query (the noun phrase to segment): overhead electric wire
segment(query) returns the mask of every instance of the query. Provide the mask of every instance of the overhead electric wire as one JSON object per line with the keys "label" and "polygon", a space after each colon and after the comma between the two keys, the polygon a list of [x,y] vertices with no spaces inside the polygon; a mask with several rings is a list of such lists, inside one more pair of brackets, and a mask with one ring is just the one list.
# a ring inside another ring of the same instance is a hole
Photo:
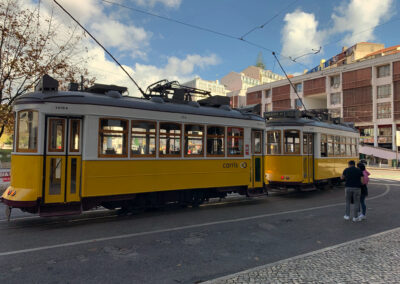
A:
{"label": "overhead electric wire", "polygon": [[303,100],[302,100],[297,92],[296,88],[295,87],[288,76],[281,64],[277,57],[276,56],[275,52],[272,52],[273,57],[274,56],[280,67],[284,73],[291,86],[294,90],[298,98],[301,102],[304,108],[305,111],[306,109],[306,108],[303,102]]}
{"label": "overhead electric wire", "polygon": [[263,28],[268,24],[271,22],[289,7],[294,5],[299,0],[295,0],[277,13],[272,17],[267,20],[266,22],[259,26],[257,26],[253,28],[241,36],[241,37],[239,38],[243,40],[245,36],[249,35],[249,34],[258,29],[262,29]]}
{"label": "overhead electric wire", "polygon": [[[228,38],[241,41],[246,43],[249,45],[265,50],[270,52],[274,52],[273,50],[256,43],[254,43],[240,37],[235,36],[200,26],[188,23],[182,21],[167,17],[147,11],[128,6],[123,4],[108,0],[100,0],[102,2],[117,6],[136,12],[155,17],[168,21],[183,25],[195,29],[200,30],[211,33]],[[279,55],[288,59],[309,69],[309,67],[299,62],[294,61],[288,56],[282,54],[276,53]]]}
{"label": "overhead electric wire", "polygon": [[85,27],[81,25],[79,21],[78,21],[61,5],[55,0],[53,0],[61,9],[79,25],[95,42],[112,58],[120,67],[126,74],[136,86],[144,97],[146,97],[146,95],[144,91],[142,90],[138,84],[130,75],[126,70],[112,54],[95,38]]}

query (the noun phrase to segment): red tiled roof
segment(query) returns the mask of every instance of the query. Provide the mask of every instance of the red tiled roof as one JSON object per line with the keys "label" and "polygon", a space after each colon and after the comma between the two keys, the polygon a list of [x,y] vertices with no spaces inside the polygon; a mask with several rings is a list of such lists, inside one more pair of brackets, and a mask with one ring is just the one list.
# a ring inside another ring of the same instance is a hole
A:
{"label": "red tiled roof", "polygon": [[397,50],[398,48],[400,49],[400,45],[395,45],[397,46],[393,46],[379,50],[366,55],[365,57],[368,57],[383,53],[386,53],[392,51],[394,51],[390,53],[395,53],[400,52],[400,50]]}

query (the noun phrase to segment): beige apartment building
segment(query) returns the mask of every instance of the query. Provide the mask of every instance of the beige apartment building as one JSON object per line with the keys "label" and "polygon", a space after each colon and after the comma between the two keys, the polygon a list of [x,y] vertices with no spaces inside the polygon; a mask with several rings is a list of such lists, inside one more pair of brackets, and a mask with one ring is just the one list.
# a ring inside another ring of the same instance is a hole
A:
{"label": "beige apartment building", "polygon": [[283,79],[284,77],[280,75],[274,73],[270,70],[265,70],[259,67],[255,66],[249,66],[239,73],[233,71],[228,74],[221,79],[221,83],[225,86],[228,91],[227,96],[231,97],[231,106],[235,108],[242,107],[247,105],[246,100],[246,93],[248,88],[259,85],[274,81]]}
{"label": "beige apartment building", "polygon": [[[286,79],[252,87],[247,90],[246,105],[261,104],[261,114],[266,111],[290,109],[304,109],[296,94],[294,87],[307,109],[328,109],[333,117],[342,117],[344,121],[353,122],[360,131],[362,142],[366,145],[396,150],[395,140],[396,130],[400,130],[400,45],[376,51],[377,46],[372,46],[374,51],[367,53],[360,47],[366,47],[362,42],[351,52],[346,53],[351,64],[347,64],[346,57],[341,58],[341,64],[324,66],[320,70],[293,77],[291,81],[295,84],[293,89]],[[363,57],[353,56],[358,49],[363,51]]]}
{"label": "beige apartment building", "polygon": [[226,96],[227,91],[224,85],[219,82],[218,80],[214,81],[210,81],[201,79],[200,77],[197,77],[192,80],[184,83],[182,85],[193,88],[201,89],[207,91],[209,91],[213,96],[215,95]]}

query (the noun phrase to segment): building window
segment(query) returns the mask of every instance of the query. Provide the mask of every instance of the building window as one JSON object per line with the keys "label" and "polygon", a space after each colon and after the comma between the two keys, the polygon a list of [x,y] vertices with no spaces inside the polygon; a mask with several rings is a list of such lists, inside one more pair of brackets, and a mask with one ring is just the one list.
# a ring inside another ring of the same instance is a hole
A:
{"label": "building window", "polygon": [[295,100],[295,108],[297,109],[301,109],[303,107],[302,100],[298,98],[296,99]]}
{"label": "building window", "polygon": [[228,156],[243,156],[244,150],[244,142],[243,144],[244,136],[244,132],[243,128],[239,128],[229,127],[227,129],[227,146]]}
{"label": "building window", "polygon": [[107,157],[108,156],[114,157],[116,156],[127,157],[127,141],[128,123],[126,120],[118,119],[100,119],[99,136],[99,156]]}
{"label": "building window", "polygon": [[159,150],[160,156],[172,156],[179,157],[181,154],[181,125],[174,123],[160,123],[159,130],[159,142],[160,140]]}
{"label": "building window", "polygon": [[270,98],[271,96],[271,89],[267,89],[269,90],[266,90],[265,97],[266,98]]}
{"label": "building window", "polygon": [[326,157],[328,156],[327,143],[327,135],[325,134],[321,134],[321,150],[320,148],[321,157]]}
{"label": "building window", "polygon": [[18,112],[18,119],[17,144],[17,152],[37,152],[38,128],[38,112],[29,110],[30,111],[22,111]]}
{"label": "building window", "polygon": [[204,130],[204,126],[200,125],[185,125],[185,156],[203,156],[204,152],[203,148]]}
{"label": "building window", "polygon": [[377,78],[380,78],[390,76],[390,65],[388,64],[386,65],[385,65],[377,67]]}
{"label": "building window", "polygon": [[279,130],[275,130],[277,131],[268,131],[267,134],[267,154],[273,155],[277,154],[281,154],[281,131]]}
{"label": "building window", "polygon": [[131,121],[131,156],[156,156],[156,122],[142,121]]}
{"label": "building window", "polygon": [[386,84],[388,85],[377,86],[377,99],[388,98],[391,96],[391,86],[390,84]]}
{"label": "building window", "polygon": [[207,155],[210,156],[224,156],[225,150],[225,129],[224,127],[214,126],[208,126],[207,129]]}
{"label": "building window", "polygon": [[340,104],[341,102],[341,93],[339,92],[335,92],[337,93],[331,93],[330,96],[330,104],[333,105]]}
{"label": "building window", "polygon": [[303,83],[297,83],[299,84],[295,84],[295,88],[297,92],[302,92],[303,91],[302,84]]}
{"label": "building window", "polygon": [[338,76],[334,76],[330,77],[330,86],[333,88],[338,88],[340,85],[340,75],[336,75]]}
{"label": "building window", "polygon": [[392,143],[392,127],[388,127],[380,126],[382,127],[378,127],[378,143]]}
{"label": "building window", "polygon": [[336,108],[334,109],[329,109],[329,113],[330,113],[332,118],[337,118],[341,117],[341,112],[340,108]]}
{"label": "building window", "polygon": [[377,119],[391,118],[391,103],[389,102],[385,102],[387,103],[377,103]]}
{"label": "building window", "polygon": [[362,143],[373,144],[374,144],[374,127],[372,126],[368,127],[362,128],[359,129],[360,133],[360,140]]}
{"label": "building window", "polygon": [[284,148],[285,154],[300,154],[300,132],[297,130],[285,130],[284,133]]}

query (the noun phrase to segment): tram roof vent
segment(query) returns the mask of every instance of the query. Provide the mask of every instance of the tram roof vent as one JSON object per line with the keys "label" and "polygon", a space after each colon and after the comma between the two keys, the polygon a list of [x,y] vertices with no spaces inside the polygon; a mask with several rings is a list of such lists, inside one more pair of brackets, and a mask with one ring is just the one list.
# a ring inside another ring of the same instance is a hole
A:
{"label": "tram roof vent", "polygon": [[228,111],[231,111],[232,110],[230,106],[228,105],[222,105],[218,108]]}
{"label": "tram roof vent", "polygon": [[164,98],[158,97],[151,97],[151,99],[149,99],[153,102],[158,103],[164,103],[166,102],[162,99]]}
{"label": "tram roof vent", "polygon": [[39,81],[37,85],[35,87],[35,91],[39,92],[52,91],[58,91],[59,82],[47,74],[45,74]]}
{"label": "tram roof vent", "polygon": [[264,118],[268,120],[270,119],[289,118],[299,118],[301,117],[301,113],[300,111],[295,109],[290,109],[292,110],[275,111],[267,112],[264,113]]}
{"label": "tram roof vent", "polygon": [[110,91],[105,92],[105,95],[112,98],[121,98],[122,96],[123,95],[119,92],[114,90],[110,90]]}
{"label": "tram roof vent", "polygon": [[98,84],[94,84],[94,85],[86,89],[87,92],[102,94],[107,94],[107,92],[112,91],[114,91],[120,93],[121,95],[125,92],[127,91],[127,87],[112,85]]}
{"label": "tram roof vent", "polygon": [[200,105],[207,106],[218,107],[224,105],[229,105],[230,103],[230,99],[229,97],[216,95],[217,96],[211,96],[205,99],[198,100],[198,102]]}
{"label": "tram roof vent", "polygon": [[188,104],[189,105],[193,107],[199,108],[200,106],[200,104],[196,101],[189,101]]}

